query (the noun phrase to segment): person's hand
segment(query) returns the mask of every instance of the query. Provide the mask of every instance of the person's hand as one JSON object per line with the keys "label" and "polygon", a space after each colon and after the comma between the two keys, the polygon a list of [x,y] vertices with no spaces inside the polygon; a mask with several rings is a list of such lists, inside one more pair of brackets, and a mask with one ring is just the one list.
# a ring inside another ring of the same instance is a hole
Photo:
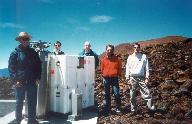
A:
{"label": "person's hand", "polygon": [[40,81],[38,78],[35,83],[37,84],[35,85],[38,85]]}
{"label": "person's hand", "polygon": [[149,80],[148,78],[145,78],[145,84],[148,84]]}
{"label": "person's hand", "polygon": [[129,86],[131,83],[130,79],[126,79],[126,82]]}
{"label": "person's hand", "polygon": [[15,87],[21,87],[22,85],[18,80],[15,85]]}

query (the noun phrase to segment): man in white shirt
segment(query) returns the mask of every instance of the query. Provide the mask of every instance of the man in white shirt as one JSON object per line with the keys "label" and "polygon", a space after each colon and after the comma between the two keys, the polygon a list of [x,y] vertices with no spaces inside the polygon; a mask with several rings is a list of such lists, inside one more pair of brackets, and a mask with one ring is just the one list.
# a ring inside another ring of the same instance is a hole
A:
{"label": "man in white shirt", "polygon": [[152,103],[152,98],[149,90],[146,84],[148,83],[149,73],[149,65],[148,60],[145,54],[141,53],[140,50],[140,44],[136,43],[133,45],[134,49],[134,53],[129,56],[127,60],[126,67],[126,74],[125,76],[127,80],[131,83],[130,91],[130,95],[131,111],[135,113],[137,108],[136,107],[136,90],[139,85],[141,96],[142,94],[142,98],[147,101],[147,105],[150,110],[155,110],[154,104],[153,106]]}

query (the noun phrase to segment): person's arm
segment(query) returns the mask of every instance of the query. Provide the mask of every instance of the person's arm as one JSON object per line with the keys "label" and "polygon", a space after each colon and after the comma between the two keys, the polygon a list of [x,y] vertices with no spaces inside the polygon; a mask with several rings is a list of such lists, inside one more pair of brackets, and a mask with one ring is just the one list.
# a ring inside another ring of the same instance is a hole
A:
{"label": "person's arm", "polygon": [[147,56],[146,58],[145,71],[145,83],[148,83],[149,77],[149,64]]}
{"label": "person's arm", "polygon": [[122,71],[122,61],[120,60],[118,61],[119,65],[118,72],[118,76],[121,77]]}
{"label": "person's arm", "polygon": [[126,65],[126,71],[125,76],[128,81],[130,78],[130,57],[128,57]]}
{"label": "person's arm", "polygon": [[104,66],[103,62],[103,58],[101,58],[100,61],[100,70],[103,75]]}
{"label": "person's arm", "polygon": [[149,78],[149,63],[147,58],[146,57],[146,61],[145,72],[145,78]]}
{"label": "person's arm", "polygon": [[8,65],[9,74],[12,81],[15,83],[17,82],[17,72],[16,74],[17,70],[17,54],[14,50],[14,52],[12,52],[9,58]]}

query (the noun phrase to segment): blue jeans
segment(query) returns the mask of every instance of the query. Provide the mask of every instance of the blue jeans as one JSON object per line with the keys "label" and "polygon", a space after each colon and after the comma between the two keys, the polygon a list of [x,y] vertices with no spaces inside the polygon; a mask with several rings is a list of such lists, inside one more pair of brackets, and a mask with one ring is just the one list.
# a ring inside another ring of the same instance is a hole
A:
{"label": "blue jeans", "polygon": [[16,101],[16,110],[15,117],[16,115],[16,119],[19,123],[22,119],[22,116],[23,102],[25,98],[25,92],[27,93],[28,109],[28,122],[33,122],[36,118],[36,113],[37,97],[37,85],[34,83],[23,83],[21,87],[16,87],[15,91]]}
{"label": "blue jeans", "polygon": [[120,109],[121,103],[119,89],[118,77],[104,77],[103,80],[104,87],[105,93],[106,109],[109,110],[111,109],[111,101],[110,90],[110,86],[112,86],[112,91],[115,97],[116,107],[116,108]]}

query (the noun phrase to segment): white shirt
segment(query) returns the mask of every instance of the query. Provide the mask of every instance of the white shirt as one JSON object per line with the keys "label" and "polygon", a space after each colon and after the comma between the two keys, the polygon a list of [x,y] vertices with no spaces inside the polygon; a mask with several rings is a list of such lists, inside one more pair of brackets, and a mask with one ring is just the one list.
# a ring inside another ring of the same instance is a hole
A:
{"label": "white shirt", "polygon": [[148,78],[149,76],[149,65],[148,60],[145,54],[139,53],[134,53],[128,57],[126,65],[126,76],[125,74],[126,79],[129,79],[130,76],[145,76],[143,77]]}

